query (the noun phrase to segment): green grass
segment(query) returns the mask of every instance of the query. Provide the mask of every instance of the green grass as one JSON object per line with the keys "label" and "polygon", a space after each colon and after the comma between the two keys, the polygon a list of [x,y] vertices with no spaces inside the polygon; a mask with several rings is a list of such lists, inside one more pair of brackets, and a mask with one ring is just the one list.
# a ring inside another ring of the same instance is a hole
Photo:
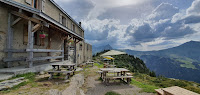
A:
{"label": "green grass", "polygon": [[151,93],[155,93],[155,89],[158,89],[158,87],[151,85],[145,84],[135,80],[136,79],[131,79],[131,83],[132,85],[136,85],[137,87],[142,88],[142,91],[145,92]]}
{"label": "green grass", "polygon": [[146,74],[136,73],[134,73],[134,79],[132,80],[132,84],[134,84],[140,88],[143,88],[144,90],[144,92],[149,92],[154,90],[154,87],[163,88],[174,86],[178,86],[186,89],[200,94],[200,84],[198,83],[182,80],[176,79],[170,79],[163,76],[152,77]]}
{"label": "green grass", "polygon": [[180,66],[182,67],[195,69],[197,68],[192,64],[192,61],[188,59],[188,60],[177,59],[177,61],[184,63],[186,64],[181,64]]}
{"label": "green grass", "polygon": [[122,95],[115,92],[111,91],[109,92],[108,92],[104,95]]}
{"label": "green grass", "polygon": [[99,68],[103,68],[103,64],[94,63],[94,66],[97,66]]}

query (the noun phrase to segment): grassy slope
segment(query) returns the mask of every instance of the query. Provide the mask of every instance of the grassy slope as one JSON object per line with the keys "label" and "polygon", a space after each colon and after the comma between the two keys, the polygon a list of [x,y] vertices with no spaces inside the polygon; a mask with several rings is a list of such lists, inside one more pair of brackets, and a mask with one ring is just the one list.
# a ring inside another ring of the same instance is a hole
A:
{"label": "grassy slope", "polygon": [[178,86],[189,90],[200,94],[200,84],[193,82],[183,80],[171,79],[160,76],[156,77],[150,77],[149,75],[138,73],[134,73],[134,80],[131,81],[135,82],[139,82],[142,86],[139,85],[138,87],[143,88],[143,91],[146,92],[154,92],[154,89],[157,88],[162,88],[174,86]]}
{"label": "grassy slope", "polygon": [[[174,86],[178,86],[189,90],[200,94],[200,84],[193,82],[182,80],[171,79],[160,76],[158,77],[150,77],[149,75],[135,72],[133,76],[135,77],[133,78],[132,79],[131,84],[134,85],[135,85],[140,88],[142,88],[142,91],[145,92],[155,92],[155,90],[153,89],[162,88]],[[104,66],[102,65],[97,64],[95,65],[102,68]],[[99,62],[99,57],[95,57],[95,60],[96,58]],[[101,61],[100,63],[102,63]],[[125,63],[127,63],[126,61]],[[121,61],[120,62],[121,64]]]}
{"label": "grassy slope", "polygon": [[[60,90],[60,91],[69,86],[69,83],[64,83],[57,85],[57,83],[64,81],[61,79],[48,80],[48,76],[41,75],[37,75],[34,73],[25,73],[27,74],[17,75],[17,76],[10,79],[13,79],[21,77],[26,77],[24,78],[28,81],[24,82],[20,83],[20,84],[9,89],[4,91],[0,91],[0,95],[16,95],[20,93],[22,93],[28,95],[36,94],[40,95],[45,93],[46,92],[51,89],[56,89]],[[60,77],[64,77],[62,74]],[[39,78],[40,77],[42,78]]]}

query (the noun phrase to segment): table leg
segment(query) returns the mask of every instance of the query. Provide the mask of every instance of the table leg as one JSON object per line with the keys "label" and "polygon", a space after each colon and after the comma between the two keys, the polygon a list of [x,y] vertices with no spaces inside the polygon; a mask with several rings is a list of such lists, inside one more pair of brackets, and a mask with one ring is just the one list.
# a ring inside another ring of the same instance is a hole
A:
{"label": "table leg", "polygon": [[58,71],[60,71],[60,66],[58,66]]}
{"label": "table leg", "polygon": [[50,73],[50,77],[47,79],[50,80],[53,78],[53,73]]}
{"label": "table leg", "polygon": [[56,66],[51,66],[53,67],[53,71],[57,70],[56,69]]}
{"label": "table leg", "polygon": [[[123,70],[123,76],[125,76],[125,72]],[[123,82],[125,79],[126,78],[123,78]]]}
{"label": "table leg", "polygon": [[71,74],[67,73],[65,79],[69,79],[70,75]]}

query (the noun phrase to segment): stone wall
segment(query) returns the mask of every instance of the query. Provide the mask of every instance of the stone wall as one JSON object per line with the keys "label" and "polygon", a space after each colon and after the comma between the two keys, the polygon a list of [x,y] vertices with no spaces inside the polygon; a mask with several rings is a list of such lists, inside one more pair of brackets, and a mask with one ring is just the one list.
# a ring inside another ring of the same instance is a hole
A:
{"label": "stone wall", "polygon": [[[4,6],[0,6],[0,39],[0,68],[5,67],[5,64],[2,60],[7,57],[7,53],[6,53],[2,51],[6,49],[6,40],[7,34],[8,18],[8,14],[7,10],[9,10]],[[27,48],[27,44],[24,44],[24,28],[28,23],[28,21],[26,20],[20,20],[13,28],[13,49],[25,49]],[[61,34],[61,32],[55,31],[51,31],[53,36],[52,35],[51,49],[57,50],[61,50],[61,47],[63,42],[60,38]],[[34,45],[34,49],[47,49],[48,42],[48,38],[47,36],[44,40],[45,45],[43,46],[39,45]],[[26,53],[13,53],[13,57],[15,58],[20,57],[26,57],[29,55]],[[47,56],[47,53],[34,53],[34,57],[43,57]],[[13,66],[15,66],[27,64],[27,62],[12,62]],[[51,53],[51,56],[59,56],[62,54],[60,53]],[[47,34],[48,32],[48,30],[44,30],[46,31]],[[37,63],[42,61],[37,61],[39,62],[34,62]],[[39,38],[37,39],[40,40]],[[28,28],[27,26],[26,28]],[[39,32],[38,35],[39,36]]]}
{"label": "stone wall", "polygon": [[2,50],[7,47],[6,46],[5,43],[6,45],[6,41],[7,27],[7,23],[8,25],[7,20],[8,22],[7,18],[8,16],[6,7],[2,4],[0,2],[0,19],[1,17],[0,22],[0,68],[4,67],[4,64],[2,60],[5,55],[5,54]]}

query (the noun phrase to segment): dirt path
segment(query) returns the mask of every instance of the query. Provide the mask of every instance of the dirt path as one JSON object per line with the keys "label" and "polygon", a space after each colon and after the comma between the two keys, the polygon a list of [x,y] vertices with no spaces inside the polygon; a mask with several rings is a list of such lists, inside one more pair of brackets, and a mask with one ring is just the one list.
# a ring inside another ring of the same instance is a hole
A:
{"label": "dirt path", "polygon": [[80,89],[84,83],[84,75],[80,74],[77,74],[73,76],[70,82],[70,86],[65,89],[62,93],[62,95],[85,95],[82,89]]}
{"label": "dirt path", "polygon": [[[154,95],[154,93],[148,93],[142,92],[144,93],[139,93],[141,89],[137,87],[121,83],[117,81],[113,83],[112,83],[108,86],[107,86],[104,84],[99,80],[98,81],[99,75],[97,74],[90,74],[95,76],[91,76],[87,77],[86,81],[86,85],[87,89],[86,95],[105,95],[105,93],[112,91],[114,91],[122,95]],[[92,71],[91,73],[95,73],[95,70],[99,70],[98,69],[97,67],[93,67],[92,69],[91,67]]]}

